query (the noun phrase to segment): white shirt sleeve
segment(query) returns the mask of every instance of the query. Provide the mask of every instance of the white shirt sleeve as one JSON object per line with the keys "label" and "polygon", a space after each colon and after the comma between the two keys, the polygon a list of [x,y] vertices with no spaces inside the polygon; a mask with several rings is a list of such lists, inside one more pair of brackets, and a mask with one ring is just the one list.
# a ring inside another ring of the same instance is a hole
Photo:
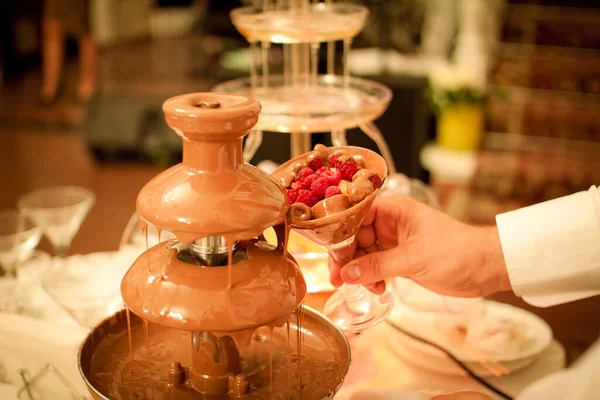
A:
{"label": "white shirt sleeve", "polygon": [[568,302],[600,294],[600,190],[593,185],[589,190],[495,216],[512,289],[515,293],[534,306],[545,307]]}

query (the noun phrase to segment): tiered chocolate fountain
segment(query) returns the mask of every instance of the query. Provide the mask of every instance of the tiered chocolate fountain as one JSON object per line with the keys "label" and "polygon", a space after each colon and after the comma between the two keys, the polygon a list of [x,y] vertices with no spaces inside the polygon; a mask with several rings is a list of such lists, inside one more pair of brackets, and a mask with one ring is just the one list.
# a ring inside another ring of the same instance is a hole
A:
{"label": "tiered chocolate fountain", "polygon": [[[302,305],[306,291],[306,284],[296,262],[286,251],[287,227],[285,218],[289,205],[284,190],[273,177],[242,161],[242,139],[257,122],[260,106],[257,101],[241,95],[208,93],[177,96],[165,102],[163,108],[167,123],[183,138],[183,162],[158,175],[140,191],[136,208],[144,222],[173,233],[177,239],[163,242],[149,249],[138,258],[123,279],[121,289],[127,307],[98,325],[83,342],[79,356],[81,373],[95,399],[224,399],[237,398],[278,399],[313,399],[332,398],[341,385],[349,367],[350,357],[348,344],[342,333],[323,317]],[[269,245],[263,239],[263,232],[272,227],[277,235],[277,246]]]}

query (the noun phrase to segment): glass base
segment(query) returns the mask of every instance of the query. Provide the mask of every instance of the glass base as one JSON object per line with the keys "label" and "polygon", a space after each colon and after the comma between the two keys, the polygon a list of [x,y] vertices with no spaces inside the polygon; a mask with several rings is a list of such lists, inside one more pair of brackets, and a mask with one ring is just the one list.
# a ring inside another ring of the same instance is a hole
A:
{"label": "glass base", "polygon": [[338,328],[347,333],[357,333],[377,324],[387,317],[393,308],[394,302],[392,294],[388,290],[381,295],[376,295],[361,285],[350,285],[346,284],[332,295],[325,305],[324,309],[324,313]]}

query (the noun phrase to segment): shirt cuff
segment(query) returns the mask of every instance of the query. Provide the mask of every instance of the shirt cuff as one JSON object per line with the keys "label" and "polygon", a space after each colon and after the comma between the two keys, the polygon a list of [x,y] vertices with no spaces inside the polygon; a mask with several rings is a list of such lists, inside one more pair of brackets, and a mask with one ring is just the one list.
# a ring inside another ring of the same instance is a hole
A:
{"label": "shirt cuff", "polygon": [[514,292],[532,305],[544,307],[571,301],[594,295],[600,294],[600,195],[597,188],[593,187],[589,190],[495,216],[510,282]]}

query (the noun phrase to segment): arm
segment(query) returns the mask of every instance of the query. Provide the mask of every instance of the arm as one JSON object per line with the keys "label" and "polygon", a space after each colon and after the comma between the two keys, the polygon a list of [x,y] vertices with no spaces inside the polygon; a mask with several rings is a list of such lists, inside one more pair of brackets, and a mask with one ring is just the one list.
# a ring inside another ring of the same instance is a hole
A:
{"label": "arm", "polygon": [[588,191],[578,193],[514,211],[498,215],[496,219],[503,253],[511,285],[514,292],[530,304],[540,307],[546,307],[600,294],[600,190],[592,186]]}

